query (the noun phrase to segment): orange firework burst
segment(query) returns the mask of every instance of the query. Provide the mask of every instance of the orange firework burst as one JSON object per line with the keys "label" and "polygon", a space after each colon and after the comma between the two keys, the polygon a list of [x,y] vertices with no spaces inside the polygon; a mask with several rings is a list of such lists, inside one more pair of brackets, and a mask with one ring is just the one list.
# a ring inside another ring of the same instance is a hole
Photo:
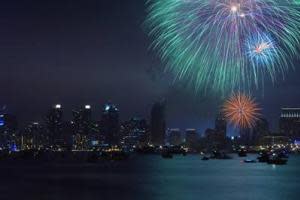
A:
{"label": "orange firework burst", "polygon": [[228,120],[236,126],[242,128],[251,128],[253,127],[256,120],[258,120],[259,114],[260,109],[257,104],[251,96],[246,95],[239,93],[235,94],[233,94],[224,104],[222,109],[225,116]]}

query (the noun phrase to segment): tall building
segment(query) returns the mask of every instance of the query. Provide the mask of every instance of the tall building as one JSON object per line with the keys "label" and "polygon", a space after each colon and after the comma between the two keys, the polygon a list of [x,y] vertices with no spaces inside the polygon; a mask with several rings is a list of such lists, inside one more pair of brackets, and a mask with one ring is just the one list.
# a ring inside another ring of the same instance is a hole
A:
{"label": "tall building", "polygon": [[16,145],[17,141],[17,129],[18,125],[17,120],[15,116],[7,113],[3,114],[0,114],[0,147],[3,148],[11,148],[11,147]]}
{"label": "tall building", "polygon": [[72,112],[73,116],[73,120],[72,120],[74,128],[74,129],[76,132],[76,134],[88,135],[90,128],[92,120],[91,114],[91,107],[90,105],[86,105],[81,109],[77,111],[78,110],[73,110]]}
{"label": "tall building", "polygon": [[101,131],[102,133],[105,137],[105,141],[107,144],[114,145],[119,145],[120,141],[120,128],[119,115],[119,111],[118,109],[115,105],[111,104],[106,104],[104,107],[102,115],[101,124]]}
{"label": "tall building", "polygon": [[282,108],[281,110],[281,114],[280,118],[279,123],[280,134],[283,136],[286,136],[293,140],[296,139],[300,139],[300,108]]}
{"label": "tall building", "polygon": [[45,134],[45,131],[43,127],[40,123],[36,122],[30,122],[25,128],[22,135],[21,144],[21,149],[37,149],[42,148],[49,143],[49,139],[47,134]]}
{"label": "tall building", "polygon": [[133,118],[128,121],[126,121],[122,123],[120,133],[121,131],[121,144],[126,147],[131,148],[138,145],[143,145],[148,143],[147,138],[148,128],[147,121],[144,119],[137,118]]}
{"label": "tall building", "polygon": [[212,150],[213,149],[221,149],[225,148],[226,144],[227,126],[227,122],[225,116],[220,112],[217,116],[215,120],[215,128],[213,129],[210,128],[206,129],[205,134],[205,138],[206,144],[203,145],[208,149]]}
{"label": "tall building", "polygon": [[227,130],[227,123],[225,118],[223,114],[222,113],[218,114],[218,115],[215,121],[215,131],[219,134],[223,136],[225,138],[226,138]]}
{"label": "tall building", "polygon": [[47,130],[50,140],[50,145],[52,145],[59,146],[63,141],[63,123],[62,119],[63,115],[62,106],[59,104],[55,105],[48,111],[46,118],[46,126]]}
{"label": "tall building", "polygon": [[89,146],[89,136],[90,136],[93,124],[92,121],[92,116],[91,106],[89,105],[85,105],[84,107],[79,110],[73,110],[72,114],[73,114],[72,126],[73,130],[73,148],[76,149],[81,149],[79,150],[87,149]]}
{"label": "tall building", "polygon": [[156,146],[164,145],[165,143],[165,133],[166,129],[165,112],[165,103],[163,102],[157,102],[152,106],[151,113],[151,143]]}

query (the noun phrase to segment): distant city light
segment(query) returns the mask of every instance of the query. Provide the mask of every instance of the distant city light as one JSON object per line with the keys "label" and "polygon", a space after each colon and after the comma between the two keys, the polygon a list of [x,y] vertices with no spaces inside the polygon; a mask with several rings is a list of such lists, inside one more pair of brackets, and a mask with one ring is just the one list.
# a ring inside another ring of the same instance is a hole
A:
{"label": "distant city light", "polygon": [[4,126],[5,122],[4,124],[4,118],[3,120],[4,116],[5,115],[0,115],[0,126]]}
{"label": "distant city light", "polygon": [[191,128],[187,128],[186,131],[196,131],[196,129]]}
{"label": "distant city light", "polygon": [[91,109],[91,106],[89,105],[85,105],[85,109]]}
{"label": "distant city light", "polygon": [[62,105],[61,107],[61,104],[56,104],[55,107],[57,109],[61,109]]}
{"label": "distant city light", "polygon": [[93,140],[92,142],[91,140],[92,146],[94,146],[99,145],[99,141],[97,140]]}
{"label": "distant city light", "polygon": [[11,145],[10,146],[10,151],[14,152],[18,151],[16,144],[15,143]]}
{"label": "distant city light", "polygon": [[105,106],[105,111],[108,111],[110,108],[110,106],[108,105]]}
{"label": "distant city light", "polygon": [[294,143],[296,145],[300,145],[300,140],[295,140]]}

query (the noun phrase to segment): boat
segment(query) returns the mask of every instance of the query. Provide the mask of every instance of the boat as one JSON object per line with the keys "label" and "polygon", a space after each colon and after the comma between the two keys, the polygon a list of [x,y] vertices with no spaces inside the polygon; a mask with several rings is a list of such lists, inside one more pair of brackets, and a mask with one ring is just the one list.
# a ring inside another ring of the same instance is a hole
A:
{"label": "boat", "polygon": [[289,157],[289,155],[287,151],[283,150],[282,150],[278,152],[278,156],[281,158],[283,158],[288,159]]}
{"label": "boat", "polygon": [[214,152],[213,150],[211,157],[210,155],[210,159],[232,159],[232,157],[228,156],[226,153],[218,151],[219,150],[215,150]]}
{"label": "boat", "polygon": [[258,161],[261,162],[268,162],[269,160],[269,153],[265,152],[261,152],[260,154],[261,155],[257,157]]}
{"label": "boat", "polygon": [[238,156],[241,157],[246,157],[247,155],[247,151],[243,148],[238,151]]}
{"label": "boat", "polygon": [[250,159],[244,159],[243,162],[246,163],[256,163],[256,160]]}
{"label": "boat", "polygon": [[155,154],[156,152],[156,151],[155,147],[151,145],[146,145],[148,146],[141,146],[136,149],[136,152],[142,154]]}
{"label": "boat", "polygon": [[284,165],[288,163],[286,162],[289,161],[285,158],[280,157],[278,154],[274,153],[270,156],[270,157],[267,163],[270,164],[280,165]]}

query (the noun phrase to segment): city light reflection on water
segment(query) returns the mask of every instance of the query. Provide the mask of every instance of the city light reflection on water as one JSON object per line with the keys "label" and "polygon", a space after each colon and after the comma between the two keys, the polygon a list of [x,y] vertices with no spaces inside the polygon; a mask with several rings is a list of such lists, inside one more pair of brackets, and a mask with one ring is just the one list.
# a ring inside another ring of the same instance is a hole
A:
{"label": "city light reflection on water", "polygon": [[[287,165],[281,166],[270,165],[263,163],[241,163],[241,158],[237,157],[231,160],[216,160],[202,161],[199,155],[175,156],[173,159],[163,159],[158,155],[146,155],[142,156],[133,156],[128,161],[114,162],[107,162],[95,164],[30,164],[26,163],[15,165],[1,163],[1,180],[0,178],[1,190],[0,199],[6,199],[8,196],[11,199],[23,198],[34,200],[47,199],[52,200],[61,200],[70,199],[75,200],[112,199],[151,200],[188,199],[194,200],[205,199],[213,200],[222,199],[229,199],[233,200],[238,199],[288,199],[290,200],[297,199],[296,195],[300,186],[299,176],[300,172],[300,156],[291,156]],[[256,155],[248,155],[251,159],[256,157]],[[18,193],[13,192],[18,187]]]}

